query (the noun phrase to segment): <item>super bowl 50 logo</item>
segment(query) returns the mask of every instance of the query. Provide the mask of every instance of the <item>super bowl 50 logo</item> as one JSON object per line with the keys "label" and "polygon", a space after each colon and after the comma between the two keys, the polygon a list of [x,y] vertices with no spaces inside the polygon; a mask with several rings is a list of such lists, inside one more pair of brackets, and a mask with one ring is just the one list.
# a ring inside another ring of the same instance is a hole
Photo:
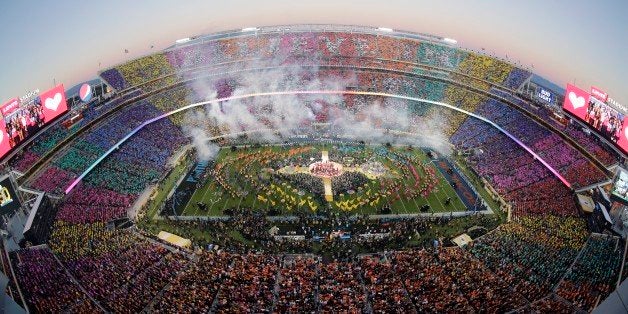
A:
{"label": "super bowl 50 logo", "polygon": [[9,191],[6,187],[2,186],[0,186],[0,206],[4,206],[12,202],[13,202],[13,200]]}

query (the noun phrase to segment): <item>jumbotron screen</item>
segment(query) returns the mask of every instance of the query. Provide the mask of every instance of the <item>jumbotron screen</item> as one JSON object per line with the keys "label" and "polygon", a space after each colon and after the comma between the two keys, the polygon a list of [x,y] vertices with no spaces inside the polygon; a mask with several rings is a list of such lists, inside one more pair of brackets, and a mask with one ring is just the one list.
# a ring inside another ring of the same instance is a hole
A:
{"label": "jumbotron screen", "polygon": [[5,176],[2,178],[0,178],[0,216],[9,214],[10,215],[16,211],[20,207],[20,203],[11,183],[9,176]]}
{"label": "jumbotron screen", "polygon": [[608,96],[593,86],[591,94],[573,85],[568,84],[566,89],[565,98],[563,104],[563,109],[588,125],[598,133],[613,143],[625,153],[628,153],[628,121],[625,121],[625,113],[608,104]]}
{"label": "jumbotron screen", "polygon": [[624,203],[628,203],[628,172],[622,168],[618,168],[618,170],[613,186],[611,193],[614,198],[617,198]]}
{"label": "jumbotron screen", "polygon": [[48,123],[64,113],[68,110],[64,86],[61,84],[47,91],[40,93],[37,98],[24,101],[18,98],[12,99],[0,107],[0,159],[4,157],[7,153],[38,131]]}

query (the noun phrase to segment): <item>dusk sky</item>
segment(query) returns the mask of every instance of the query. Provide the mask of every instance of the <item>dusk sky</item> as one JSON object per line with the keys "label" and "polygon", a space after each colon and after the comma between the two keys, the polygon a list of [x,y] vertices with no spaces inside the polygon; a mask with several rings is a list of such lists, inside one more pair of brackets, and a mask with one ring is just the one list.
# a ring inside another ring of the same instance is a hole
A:
{"label": "dusk sky", "polygon": [[293,1],[197,1],[134,0],[84,1],[4,1],[0,13],[0,37],[2,44],[0,50],[0,103],[34,89],[45,90],[53,86],[53,79],[69,87],[94,77],[98,71],[132,58],[149,53],[151,44],[158,50],[169,46],[179,38],[250,26],[316,23],[346,24],[387,27],[437,35],[457,39],[460,46],[478,50],[484,47],[488,52],[517,61],[526,66],[534,65],[534,72],[561,86],[571,82],[586,90],[592,85],[599,87],[620,103],[628,106],[628,92],[624,77],[628,72],[628,63],[625,57],[628,50],[628,0],[528,0],[524,1],[472,0],[343,1],[337,0]]}

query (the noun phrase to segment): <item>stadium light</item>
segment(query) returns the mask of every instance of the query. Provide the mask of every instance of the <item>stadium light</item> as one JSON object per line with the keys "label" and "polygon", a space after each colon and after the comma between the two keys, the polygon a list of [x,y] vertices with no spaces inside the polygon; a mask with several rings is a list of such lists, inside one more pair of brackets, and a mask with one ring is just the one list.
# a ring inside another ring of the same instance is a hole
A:
{"label": "stadium light", "polygon": [[379,27],[377,28],[379,31],[386,32],[393,32],[393,29],[384,27]]}
{"label": "stadium light", "polygon": [[454,45],[457,44],[457,40],[449,38],[443,38],[443,41],[450,44]]}
{"label": "stadium light", "polygon": [[247,28],[242,28],[241,32],[246,32],[257,31],[260,29],[256,27],[245,27]]}
{"label": "stadium light", "polygon": [[179,39],[175,41],[176,44],[180,44],[185,43],[191,40],[188,36],[187,38],[185,38]]}

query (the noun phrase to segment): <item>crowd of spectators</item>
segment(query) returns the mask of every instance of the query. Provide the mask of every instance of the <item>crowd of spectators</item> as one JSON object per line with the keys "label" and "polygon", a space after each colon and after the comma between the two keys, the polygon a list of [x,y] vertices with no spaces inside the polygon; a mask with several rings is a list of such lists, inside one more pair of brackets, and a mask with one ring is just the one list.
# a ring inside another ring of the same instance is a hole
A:
{"label": "crowd of spectators", "polygon": [[164,86],[168,86],[176,82],[175,71],[168,61],[164,53],[161,52],[132,60],[102,73],[101,77],[106,80],[111,79],[117,90],[132,87],[140,87],[143,91],[147,92]]}
{"label": "crowd of spectators", "polygon": [[[570,304],[552,297],[552,288],[557,285],[583,246],[587,233],[583,221],[576,218],[546,217],[521,217],[480,238],[468,248],[441,247],[433,248],[429,243],[422,248],[406,251],[382,251],[385,243],[374,241],[370,250],[383,252],[355,257],[351,241],[323,242],[331,248],[349,254],[332,254],[332,259],[309,255],[282,255],[292,244],[274,242],[265,234],[271,225],[257,223],[265,219],[239,219],[239,223],[208,221],[206,226],[221,235],[245,226],[250,227],[246,237],[265,239],[260,252],[250,248],[229,253],[222,250],[232,248],[229,242],[219,243],[219,250],[194,252],[189,259],[186,253],[171,252],[128,231],[108,230],[102,223],[88,224],[61,223],[56,226],[51,246],[62,262],[37,263],[48,272],[65,267],[98,304],[91,304],[85,295],[76,297],[77,302],[63,305],[62,309],[100,306],[109,311],[136,312],[144,309],[174,313],[182,310],[221,311],[290,312],[295,310],[369,312],[441,312],[446,310],[504,312],[517,309],[544,309],[555,304],[560,309],[572,308]],[[609,292],[618,272],[621,254],[616,238],[603,237],[596,243],[588,242],[580,259],[594,260],[602,266],[584,269],[578,261],[559,286],[557,294],[582,309],[587,309],[596,296]],[[432,223],[425,219],[384,222],[373,222],[365,216],[349,228],[356,233],[391,233],[402,231],[400,238],[419,232],[426,233]],[[41,291],[45,294],[64,277],[55,276]],[[348,223],[347,217],[334,220],[333,225],[340,229]],[[27,282],[21,274],[18,278],[20,283]],[[306,234],[318,231],[302,230]],[[44,302],[33,299],[28,303]]]}
{"label": "crowd of spectators", "polygon": [[128,86],[127,82],[126,82],[118,69],[114,67],[115,68],[111,68],[104,71],[99,74],[102,79],[110,86],[119,91],[124,89]]}
{"label": "crowd of spectators", "polygon": [[567,273],[564,279],[557,288],[556,294],[572,303],[579,308],[586,311],[591,311],[596,304],[604,300],[616,287],[618,277],[617,275],[621,267],[621,263],[623,252],[618,238],[613,236],[592,234],[588,240],[579,257],[573,266]]}
{"label": "crowd of spectators", "polygon": [[512,222],[501,226],[496,230],[477,241],[470,247],[470,252],[485,263],[489,268],[512,286],[514,290],[523,295],[529,300],[536,300],[548,294],[559,281],[574,260],[586,241],[587,231],[585,222],[579,218],[570,217],[560,218],[553,216],[546,216],[542,217],[521,217],[518,222]]}
{"label": "crowd of spectators", "polygon": [[279,268],[279,260],[276,256],[263,254],[248,254],[233,256],[231,265],[226,270],[227,274],[217,298],[217,304],[216,311],[223,312],[253,312],[258,313],[271,312],[274,301],[274,290]]}
{"label": "crowd of spectators", "polygon": [[66,186],[71,181],[74,176],[74,174],[70,172],[51,165],[44,169],[35,179],[30,186],[38,190],[54,194],[61,194]]}
{"label": "crowd of spectators", "polygon": [[[173,153],[188,141],[180,130],[169,119],[163,119],[146,126],[109,156],[92,172],[84,178],[83,183],[60,206],[57,219],[74,223],[91,223],[97,221],[106,221],[127,216],[127,210],[136,198],[149,184],[153,183],[170,167],[169,160]],[[107,150],[134,128],[149,119],[159,115],[160,111],[148,103],[144,102],[125,108],[118,114],[98,126],[93,130],[75,141],[32,180],[31,187],[55,194],[62,194],[74,179],[86,169]]]}
{"label": "crowd of spectators", "polygon": [[619,158],[618,154],[611,148],[593,135],[585,133],[582,128],[578,123],[566,123],[560,122],[555,113],[556,108],[552,109],[546,106],[532,105],[532,100],[525,100],[514,94],[493,88],[490,91],[491,94],[501,97],[512,102],[516,105],[526,110],[540,119],[544,121],[565,134],[590,153],[606,166],[610,166],[618,162]]}
{"label": "crowd of spectators", "polygon": [[18,281],[31,311],[38,312],[60,312],[73,306],[79,301],[86,297],[79,287],[66,272],[63,266],[58,263],[53,254],[46,248],[39,248],[35,249],[26,249],[15,252],[15,256],[12,260]]}
{"label": "crowd of spectators", "polygon": [[[169,168],[169,157],[188,141],[179,128],[183,121],[180,115],[150,124],[120,147],[61,202],[48,248],[20,250],[15,255],[16,276],[33,311],[94,312],[98,311],[135,312],[147,309],[176,313],[187,310],[241,312],[304,311],[392,312],[441,312],[446,310],[503,312],[514,309],[562,309],[570,306],[548,294],[558,285],[557,295],[583,310],[590,310],[597,300],[612,292],[622,255],[617,239],[593,236],[584,245],[587,234],[583,222],[575,218],[557,218],[546,214],[576,215],[572,193],[526,152],[490,126],[458,114],[447,114],[452,120],[451,140],[459,149],[470,152],[469,164],[507,200],[515,203],[515,221],[499,228],[467,248],[381,252],[387,248],[400,249],[416,234],[428,232],[434,221],[410,219],[399,222],[369,222],[362,216],[349,229],[347,216],[331,218],[332,232],[303,217],[296,233],[319,238],[326,261],[310,256],[284,256],[271,254],[291,250],[308,252],[313,246],[311,241],[274,241],[267,231],[273,226],[262,216],[243,209],[232,210],[230,221],[195,221],[179,223],[182,236],[191,227],[209,232],[211,239],[202,245],[217,244],[222,250],[192,254],[175,252],[132,231],[113,230],[104,223],[125,217],[128,209],[149,184],[156,183]],[[269,56],[277,52],[300,55],[318,51],[328,57],[376,57],[384,60],[411,61],[457,71],[456,80],[487,91],[491,86],[472,77],[515,89],[531,74],[502,61],[440,45],[365,34],[317,33],[311,34],[264,35],[257,38],[212,41],[134,60],[100,74],[117,90],[141,85],[145,92],[174,83],[177,69],[223,60],[237,60],[243,55]],[[508,106],[453,86],[424,79],[404,79],[369,73],[358,77],[359,86],[387,92],[401,91],[419,97],[442,99],[491,119],[530,146],[578,188],[601,181],[605,175],[559,137]],[[168,91],[128,106],[76,140],[31,181],[34,188],[58,194],[99,156],[143,122],[178,107],[195,97],[186,87]],[[17,169],[26,170],[73,131],[53,127],[11,164]],[[434,181],[419,182],[418,169],[395,154],[389,156],[404,176],[416,180],[415,193],[432,189]],[[567,126],[565,132],[607,164],[615,156]],[[221,95],[231,95],[235,87],[229,79],[217,82]],[[339,238],[345,233],[386,234],[385,238],[355,236],[349,242]],[[345,97],[358,107],[375,99],[366,97]],[[100,116],[105,111],[85,111],[83,124]],[[239,232],[247,241],[235,241],[229,232]],[[354,258],[359,249],[377,253]],[[426,114],[429,109],[414,105],[417,113]],[[250,168],[236,169],[243,178]],[[570,270],[570,265],[582,249],[581,256]],[[529,214],[539,214],[543,218],[525,217]],[[348,177],[352,184],[363,179]],[[109,102],[106,108],[113,108],[118,102]]]}
{"label": "crowd of spectators", "polygon": [[198,76],[198,68],[211,66],[219,69],[224,63],[231,64],[261,59],[282,59],[281,63],[296,63],[307,64],[312,63],[342,65],[358,65],[376,67],[386,64],[388,68],[398,70],[423,71],[416,66],[428,66],[429,71],[437,75],[441,73],[430,67],[436,67],[465,74],[455,76],[464,82],[469,82],[486,90],[488,83],[479,83],[478,79],[515,89],[519,87],[531,74],[504,61],[482,54],[465,51],[445,45],[378,34],[313,31],[295,33],[287,32],[272,34],[260,34],[256,36],[226,37],[216,40],[208,40],[169,49],[167,51],[136,59],[102,72],[101,77],[117,90],[138,86],[146,90],[171,84],[175,79],[171,74],[178,72],[183,77]]}
{"label": "crowd of spectators", "polygon": [[54,124],[44,131],[38,134],[36,139],[25,147],[24,146],[23,152],[19,153],[8,162],[12,168],[21,172],[29,170],[41,157],[50,152],[63,140],[77,132],[82,127],[100,117],[104,114],[115,108],[123,102],[133,98],[141,94],[137,89],[129,93],[101,103],[96,103],[80,109],[82,119],[75,123],[71,127],[67,128],[59,121]]}
{"label": "crowd of spectators", "polygon": [[[516,210],[524,212],[535,213],[548,211],[565,215],[576,215],[575,205],[570,192],[542,165],[510,139],[489,125],[476,119],[467,119],[450,139],[460,150],[469,152],[468,162],[477,174],[488,179],[495,190],[507,200],[516,203]],[[494,121],[534,150],[540,156],[556,169],[575,187],[581,187],[605,180],[606,176],[576,150],[564,142],[556,135],[543,128],[517,111],[491,99],[478,108],[476,112]]]}
{"label": "crowd of spectators", "polygon": [[[68,271],[70,271],[87,293],[99,302],[102,307],[109,311],[124,312],[137,312],[145,308],[148,304],[170,281],[175,274],[186,266],[187,258],[181,254],[171,252],[162,246],[147,241],[126,231],[103,230],[104,226],[96,224],[91,228],[80,227],[89,225],[64,224],[56,226],[56,236],[51,244],[52,249],[59,255]],[[71,239],[79,235],[85,237],[81,240]]]}
{"label": "crowd of spectators", "polygon": [[277,297],[275,305],[275,311],[282,313],[307,312],[311,313],[316,311],[318,307],[317,301],[317,275],[318,263],[317,259],[311,257],[291,256],[286,256],[282,262],[282,266],[280,270],[278,285]]}
{"label": "crowd of spectators", "polygon": [[176,253],[171,253],[166,255],[154,264],[143,269],[139,267],[134,278],[125,283],[120,286],[111,286],[116,289],[106,298],[104,305],[108,308],[117,313],[137,313],[146,308],[149,304],[176,275],[180,271],[185,268],[188,261],[183,255]]}
{"label": "crowd of spectators", "polygon": [[215,252],[203,252],[199,254],[199,261],[195,263],[190,263],[189,267],[184,270],[172,280],[161,296],[156,299],[151,306],[151,310],[167,313],[180,313],[185,311],[206,313],[210,311],[214,302],[216,295],[220,289],[224,275],[224,271],[230,263],[230,254]]}
{"label": "crowd of spectators", "polygon": [[320,310],[324,312],[343,312],[354,313],[365,312],[367,305],[367,299],[360,281],[359,276],[361,270],[361,266],[348,262],[333,261],[328,263],[320,264],[319,277],[319,286],[318,290]]}
{"label": "crowd of spectators", "polygon": [[480,261],[474,258],[464,250],[452,249],[443,249],[439,254],[438,258],[447,272],[456,280],[456,284],[458,288],[468,299],[470,305],[474,307],[476,311],[485,310],[489,312],[504,312],[510,309],[517,308],[526,304],[525,298],[520,294],[512,290],[510,286],[497,275],[489,271],[487,267]]}
{"label": "crowd of spectators", "polygon": [[363,271],[363,276],[364,284],[368,293],[368,299],[374,312],[388,312],[411,313],[416,311],[402,282],[396,274],[392,264],[384,257],[374,255],[372,256],[363,256],[360,260],[360,266]]}
{"label": "crowd of spectators", "polygon": [[127,210],[132,204],[133,199],[132,196],[118,193],[107,189],[78,186],[76,192],[71,194],[62,204],[57,215],[57,219],[67,222],[77,224],[88,224],[96,222],[105,222],[126,216]]}
{"label": "crowd of spectators", "polygon": [[396,270],[416,307],[423,312],[441,312],[449,310],[464,312],[472,312],[473,308],[455,283],[455,278],[452,278],[434,256],[434,252],[427,250],[419,250],[415,251],[405,252],[402,251],[391,253],[391,256],[394,261]]}

